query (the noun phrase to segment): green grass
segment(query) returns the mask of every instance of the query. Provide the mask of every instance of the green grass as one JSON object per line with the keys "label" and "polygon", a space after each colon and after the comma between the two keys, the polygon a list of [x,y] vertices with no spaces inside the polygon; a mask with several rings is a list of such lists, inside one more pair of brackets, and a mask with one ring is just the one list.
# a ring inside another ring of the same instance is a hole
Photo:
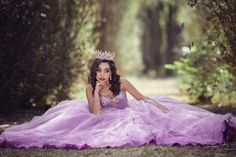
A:
{"label": "green grass", "polygon": [[43,149],[8,149],[10,148],[4,149],[0,149],[0,156],[9,157],[36,157],[34,156],[41,157],[157,157],[155,156],[162,157],[212,157],[210,156],[227,157],[236,156],[236,145],[228,146],[207,146],[203,147],[197,146],[174,146],[170,147],[166,146],[146,145],[145,146],[139,147],[116,148],[93,149],[81,150],[77,150]]}

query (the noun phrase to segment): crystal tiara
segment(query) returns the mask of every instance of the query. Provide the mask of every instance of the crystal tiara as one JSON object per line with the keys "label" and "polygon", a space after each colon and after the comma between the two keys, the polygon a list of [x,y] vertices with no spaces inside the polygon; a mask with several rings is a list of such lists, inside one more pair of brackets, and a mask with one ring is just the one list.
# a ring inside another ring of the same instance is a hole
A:
{"label": "crystal tiara", "polygon": [[110,53],[112,52],[106,51],[96,50],[97,56],[96,54],[96,58],[100,59],[104,59],[113,61],[114,57],[114,54]]}

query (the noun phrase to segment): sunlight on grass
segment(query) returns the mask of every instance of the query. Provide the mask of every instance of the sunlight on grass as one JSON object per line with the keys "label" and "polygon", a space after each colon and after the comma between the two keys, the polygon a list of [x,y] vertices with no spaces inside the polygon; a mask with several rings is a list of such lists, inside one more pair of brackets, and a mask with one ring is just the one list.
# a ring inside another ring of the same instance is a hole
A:
{"label": "sunlight on grass", "polygon": [[4,129],[10,126],[9,124],[4,124],[0,125],[0,130]]}

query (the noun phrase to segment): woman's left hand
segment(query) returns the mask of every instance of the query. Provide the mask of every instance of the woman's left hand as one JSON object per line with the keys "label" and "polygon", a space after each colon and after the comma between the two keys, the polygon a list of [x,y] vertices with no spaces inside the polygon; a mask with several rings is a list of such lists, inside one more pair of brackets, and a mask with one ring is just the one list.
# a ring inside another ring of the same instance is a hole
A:
{"label": "woman's left hand", "polygon": [[157,103],[158,108],[162,110],[162,112],[166,113],[169,112],[169,109],[166,107],[162,105],[158,104]]}
{"label": "woman's left hand", "polygon": [[145,97],[147,98],[143,100],[153,104],[154,105],[159,108],[162,112],[166,113],[169,112],[169,109],[166,107],[160,104],[153,99],[152,99],[148,97]]}

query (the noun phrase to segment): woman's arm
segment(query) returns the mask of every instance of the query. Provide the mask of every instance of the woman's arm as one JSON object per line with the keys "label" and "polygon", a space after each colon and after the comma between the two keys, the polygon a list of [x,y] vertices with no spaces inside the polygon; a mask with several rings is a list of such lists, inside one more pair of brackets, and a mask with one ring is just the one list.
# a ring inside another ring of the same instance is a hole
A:
{"label": "woman's arm", "polygon": [[98,113],[101,109],[102,108],[100,102],[100,98],[98,92],[95,92],[93,96],[92,92],[93,88],[90,86],[89,85],[86,89],[86,96],[88,101],[89,107],[89,111],[92,113]]}
{"label": "woman's arm", "polygon": [[130,93],[135,99],[139,101],[139,100],[143,100],[147,102],[151,103],[160,109],[164,112],[168,112],[169,111],[168,108],[167,108],[164,106],[160,104],[154,100],[141,94],[128,80],[124,79],[122,79],[121,82],[121,88],[122,88]]}
{"label": "woman's arm", "polygon": [[137,100],[142,100],[147,98],[149,98],[145,96],[140,93],[129,81],[125,79],[121,79],[121,88],[125,90],[129,93]]}

